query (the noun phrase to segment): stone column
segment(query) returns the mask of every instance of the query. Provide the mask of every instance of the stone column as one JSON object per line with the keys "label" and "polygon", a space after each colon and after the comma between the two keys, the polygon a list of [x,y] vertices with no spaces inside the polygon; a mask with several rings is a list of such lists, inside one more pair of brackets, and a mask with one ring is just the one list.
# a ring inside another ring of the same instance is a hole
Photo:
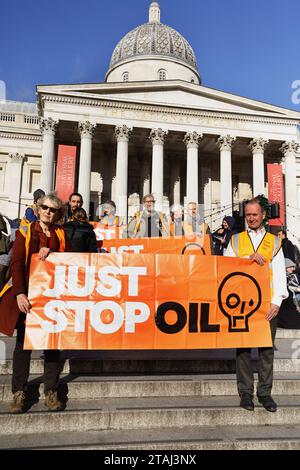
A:
{"label": "stone column", "polygon": [[180,168],[180,161],[177,159],[171,161],[171,190],[172,192],[171,199],[173,199],[173,204],[180,204],[181,202],[180,195],[181,197],[181,189]]}
{"label": "stone column", "polygon": [[59,122],[54,120],[51,118],[40,118],[39,124],[43,135],[42,154],[41,179],[41,188],[45,191],[46,195],[54,189],[54,172],[55,150],[55,135]]}
{"label": "stone column", "polygon": [[220,190],[221,218],[227,215],[232,215],[232,165],[231,152],[232,146],[236,139],[236,138],[229,135],[219,137],[217,144],[220,149],[220,180],[221,186]]}
{"label": "stone column", "polygon": [[164,142],[168,133],[169,132],[161,129],[152,129],[150,133],[150,139],[152,142],[153,147],[152,152],[152,171],[151,186],[151,190],[156,200],[156,210],[162,210],[163,202],[163,177],[164,155]]}
{"label": "stone column", "polygon": [[198,203],[199,184],[198,181],[198,151],[199,143],[203,136],[202,134],[198,134],[196,131],[185,134],[184,141],[187,147],[187,166],[186,193],[186,197],[187,203],[192,202]]}
{"label": "stone column", "polygon": [[269,142],[269,141],[262,138],[258,138],[252,140],[249,145],[250,150],[252,151],[253,157],[253,198],[261,194],[265,194],[265,184],[264,161],[264,152],[265,148]]}
{"label": "stone column", "polygon": [[125,125],[121,126],[117,126],[115,129],[115,134],[117,141],[117,151],[116,174],[116,196],[117,214],[124,219],[127,220],[128,198],[128,144],[130,135],[132,131],[132,128],[130,128]]}
{"label": "stone column", "polygon": [[285,143],[281,146],[280,150],[283,154],[285,158],[285,193],[286,215],[286,224],[288,232],[288,236],[292,242],[298,244],[298,239],[300,233],[299,222],[297,218],[298,214],[297,208],[298,204],[297,195],[297,188],[296,165],[296,153],[300,152],[300,145],[294,141],[290,141]]}
{"label": "stone column", "polygon": [[17,153],[11,153],[8,155],[9,159],[9,170],[8,172],[9,176],[9,180],[7,185],[8,189],[9,199],[9,207],[7,215],[12,219],[24,216],[20,213],[20,204],[21,206],[20,197],[21,193],[22,171],[23,163],[25,159],[25,155]]}
{"label": "stone column", "polygon": [[79,131],[81,138],[80,156],[79,171],[79,175],[78,192],[82,195],[83,199],[83,207],[89,215],[90,198],[91,176],[92,145],[92,140],[96,127],[96,125],[87,121],[85,122],[80,122],[78,126]]}
{"label": "stone column", "polygon": [[150,163],[149,158],[145,157],[142,162],[141,168],[141,172],[140,189],[141,199],[146,195],[150,193]]}

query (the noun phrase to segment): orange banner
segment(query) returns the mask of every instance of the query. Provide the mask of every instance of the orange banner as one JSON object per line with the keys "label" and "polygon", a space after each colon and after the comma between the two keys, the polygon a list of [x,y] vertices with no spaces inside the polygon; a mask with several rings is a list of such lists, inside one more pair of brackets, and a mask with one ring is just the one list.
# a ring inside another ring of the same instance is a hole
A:
{"label": "orange banner", "polygon": [[59,145],[58,148],[57,169],[56,172],[56,181],[55,190],[59,197],[64,201],[68,201],[70,196],[74,191],[75,178],[76,158],[76,153],[77,147],[75,146]]}
{"label": "orange banner", "polygon": [[152,253],[159,254],[161,253],[176,254],[192,253],[197,254],[211,254],[211,243],[209,235],[206,234],[202,237],[193,234],[184,236],[166,237],[138,238],[130,239],[122,238],[124,229],[126,231],[126,225],[118,226],[113,225],[109,227],[98,222],[90,222],[94,229],[99,248],[110,253]]}
{"label": "orange banner", "polygon": [[102,251],[114,254],[119,253],[133,253],[137,254],[142,253],[146,253],[161,254],[159,253],[178,254],[190,253],[199,254],[211,254],[211,243],[209,235],[204,234],[204,237],[197,236],[193,234],[184,236],[166,237],[138,238],[132,239],[122,238],[123,231],[126,229],[126,226],[116,227],[118,226],[106,226],[98,222],[90,222],[94,229],[98,243],[98,247],[102,249]]}
{"label": "orange banner", "polygon": [[166,254],[198,254],[202,255],[211,254],[210,237],[207,235],[200,237],[191,234],[191,236],[166,238],[162,237],[152,238],[128,239],[118,240],[103,240],[101,248],[112,254],[123,253],[133,253],[137,254],[141,253]]}
{"label": "orange banner", "polygon": [[29,288],[29,298],[32,308],[26,319],[25,349],[104,350],[194,349],[252,347],[263,347],[272,346],[269,323],[265,318],[270,302],[269,266],[261,267],[249,260],[210,256],[196,256],[140,254],[94,254],[52,253],[44,262],[39,260],[37,254],[32,257]]}

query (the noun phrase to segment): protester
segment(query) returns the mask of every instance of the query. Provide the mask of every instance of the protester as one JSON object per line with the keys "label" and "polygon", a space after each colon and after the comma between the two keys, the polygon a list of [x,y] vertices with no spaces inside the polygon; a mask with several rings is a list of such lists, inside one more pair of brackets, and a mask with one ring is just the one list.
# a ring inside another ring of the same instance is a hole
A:
{"label": "protester", "polygon": [[298,267],[300,266],[300,253],[299,249],[297,245],[294,245],[294,256],[295,262]]}
{"label": "protester", "polygon": [[127,234],[128,238],[158,237],[168,236],[170,232],[168,222],[164,214],[155,210],[155,200],[153,194],[148,194],[143,197],[143,201],[144,207],[143,211],[137,212],[133,218],[129,223],[127,229]]}
{"label": "protester", "polygon": [[300,329],[300,285],[299,278],[296,273],[295,268],[295,263],[291,260],[285,259],[287,282],[289,297],[282,302],[278,316],[278,326],[282,328],[291,329]]}
{"label": "protester", "polygon": [[282,242],[282,247],[283,253],[285,258],[292,260],[294,262],[296,262],[295,254],[295,248],[292,242],[287,238],[287,234],[286,230],[280,230],[278,233],[279,238],[281,238]]}
{"label": "protester", "polygon": [[221,228],[216,231],[212,234],[214,253],[215,255],[222,256],[224,251],[227,247],[230,241],[231,236],[235,233],[235,220],[233,216],[227,216],[223,219]]}
{"label": "protester", "polygon": [[172,207],[172,211],[170,213],[170,235],[173,236],[183,236],[184,234],[184,210],[182,206],[178,204],[177,204]]}
{"label": "protester", "polygon": [[287,285],[288,289],[292,294],[294,303],[298,312],[300,312],[300,286],[299,279],[296,273],[295,272],[296,268],[296,264],[291,260],[289,259],[285,259],[285,263],[287,274]]}
{"label": "protester", "polygon": [[26,224],[31,223],[37,220],[37,205],[40,199],[41,198],[45,196],[45,192],[41,189],[38,189],[34,191],[33,196],[33,204],[26,209],[25,214],[22,220],[21,219],[21,224]]}
{"label": "protester", "polygon": [[195,202],[189,202],[187,206],[187,214],[185,215],[184,226],[184,232],[186,237],[193,235],[202,238],[206,235],[209,237],[210,253],[213,253],[213,243],[210,228],[208,224],[206,224],[200,215],[198,209],[198,204]]}
{"label": "protester", "polygon": [[68,203],[67,218],[67,219],[71,218],[74,211],[75,210],[82,207],[83,205],[83,199],[81,194],[75,192],[70,195]]}
{"label": "protester", "polygon": [[[281,248],[281,239],[265,231],[263,222],[266,215],[258,197],[247,202],[245,209],[245,215],[248,226],[247,230],[241,233],[233,235],[224,255],[234,257],[248,258],[256,262],[258,269],[266,263],[270,264],[271,287],[271,304],[266,316],[266,318],[270,323],[273,345],[275,337],[277,324],[277,315],[282,302],[288,295],[286,284],[285,267],[283,252]],[[277,410],[277,406],[271,395],[273,375],[274,347],[267,347],[263,348],[258,348],[259,359],[257,364],[258,370],[257,396],[259,401],[267,411],[274,412]],[[240,398],[240,406],[245,409],[250,411],[254,410],[253,396],[254,388],[254,378],[251,357],[251,348],[243,348],[237,350],[236,366],[237,380],[237,385]]]}
{"label": "protester", "polygon": [[198,204],[194,202],[189,202],[187,206],[187,212],[184,223],[184,230],[186,234],[196,234],[202,236],[206,234],[211,235],[210,227],[203,221],[198,211]]}
{"label": "protester", "polygon": [[121,226],[124,222],[123,218],[119,217],[116,213],[116,205],[114,201],[110,200],[107,200],[103,205],[103,215],[101,219],[100,218],[100,223],[107,227],[107,228],[113,226],[117,227]]}
{"label": "protester", "polygon": [[[13,366],[12,385],[13,401],[10,408],[12,413],[21,413],[26,411],[26,395],[30,364],[31,351],[23,349],[25,330],[25,319],[31,307],[28,297],[29,269],[32,255],[38,252],[40,260],[45,261],[50,252],[57,252],[72,251],[63,229],[55,223],[63,216],[64,208],[61,200],[54,195],[48,195],[39,199],[37,206],[38,220],[28,225],[21,226],[17,233],[13,251],[11,266],[12,279],[6,285],[0,294],[1,299],[0,308],[0,332],[12,337],[15,327],[17,331],[16,345],[13,356]],[[60,352],[56,350],[45,350],[44,371],[45,393],[45,404],[50,411],[56,411],[62,409],[62,404],[58,397],[57,391],[59,383],[59,376],[61,371]]]}
{"label": "protester", "polygon": [[88,220],[86,211],[82,207],[74,210],[70,219],[64,226],[65,231],[69,239],[70,243],[72,247],[72,251],[77,252],[85,253],[86,252],[97,252],[97,243],[95,233],[93,229]]}

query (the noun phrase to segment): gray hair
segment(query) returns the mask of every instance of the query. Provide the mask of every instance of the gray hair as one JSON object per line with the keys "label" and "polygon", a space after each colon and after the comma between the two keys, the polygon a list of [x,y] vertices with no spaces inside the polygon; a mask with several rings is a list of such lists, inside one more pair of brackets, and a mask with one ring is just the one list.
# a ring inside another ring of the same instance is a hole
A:
{"label": "gray hair", "polygon": [[63,221],[64,216],[66,212],[67,207],[66,206],[60,198],[54,193],[51,193],[44,196],[38,200],[37,207],[39,208],[44,204],[46,200],[49,200],[54,203],[56,207],[58,210],[56,214],[55,215],[55,222],[58,222]]}

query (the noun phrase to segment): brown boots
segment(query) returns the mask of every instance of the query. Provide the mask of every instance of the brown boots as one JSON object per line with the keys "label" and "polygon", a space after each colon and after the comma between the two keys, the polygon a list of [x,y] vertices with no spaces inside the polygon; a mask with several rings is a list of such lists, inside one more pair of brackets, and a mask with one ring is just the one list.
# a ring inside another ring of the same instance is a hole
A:
{"label": "brown boots", "polygon": [[24,411],[25,397],[25,393],[22,391],[18,391],[13,394],[13,400],[11,404],[10,405],[10,412],[15,414],[19,413],[23,413]]}
{"label": "brown boots", "polygon": [[50,411],[58,411],[62,410],[62,403],[59,401],[57,391],[50,390],[45,396],[45,405],[48,409]]}
{"label": "brown boots", "polygon": [[[10,412],[16,414],[25,412],[25,395],[24,391],[18,391],[13,394],[13,400],[10,406]],[[58,397],[57,391],[50,390],[45,396],[45,405],[49,411],[60,411],[64,408]]]}

